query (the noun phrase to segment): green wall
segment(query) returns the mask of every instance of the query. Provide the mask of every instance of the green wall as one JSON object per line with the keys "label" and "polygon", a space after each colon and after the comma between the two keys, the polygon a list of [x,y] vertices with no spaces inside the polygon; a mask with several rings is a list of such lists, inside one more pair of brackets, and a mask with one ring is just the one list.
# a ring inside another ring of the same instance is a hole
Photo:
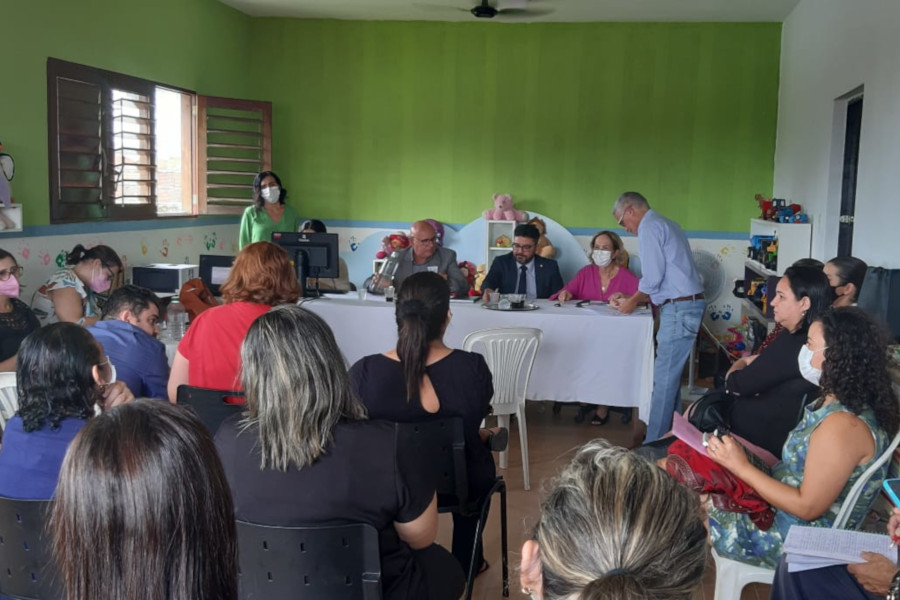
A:
{"label": "green wall", "polygon": [[6,61],[0,98],[0,138],[18,162],[13,194],[25,207],[26,225],[48,224],[46,58],[50,56],[152,79],[206,94],[272,100],[274,105],[274,162],[302,215],[361,221],[410,221],[425,215],[449,222],[469,222],[489,206],[494,192],[512,192],[521,208],[547,214],[569,227],[613,226],[608,210],[617,194],[629,188],[644,192],[654,206],[692,230],[743,231],[756,210],[752,195],[772,190],[781,24],[657,24],[649,23],[535,24],[334,21],[250,18],[213,0],[2,0],[0,24]]}
{"label": "green wall", "polygon": [[214,0],[1,0],[0,5],[0,30],[5,61],[0,87],[0,140],[16,161],[17,173],[12,183],[14,198],[24,206],[25,225],[45,225],[49,223],[48,181],[46,60],[49,56],[145,78],[207,94],[234,97],[254,97],[247,74],[251,67],[248,48],[251,44],[251,18]]}
{"label": "green wall", "polygon": [[539,24],[384,22],[253,19],[254,61],[267,67],[254,75],[254,88],[274,102],[274,162],[303,215],[360,220],[412,220],[426,216],[449,222],[469,222],[490,205],[493,192],[511,192],[521,208],[547,214],[569,227],[614,226],[609,210],[620,191],[641,190],[654,206],[693,230],[744,231],[756,210],[753,194],[772,190],[781,24],[637,23]]}

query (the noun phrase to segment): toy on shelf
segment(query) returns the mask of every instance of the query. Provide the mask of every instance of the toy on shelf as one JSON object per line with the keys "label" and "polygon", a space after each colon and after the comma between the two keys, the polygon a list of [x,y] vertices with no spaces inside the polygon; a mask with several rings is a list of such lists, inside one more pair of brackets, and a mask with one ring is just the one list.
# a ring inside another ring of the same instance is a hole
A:
{"label": "toy on shelf", "polygon": [[410,244],[408,236],[400,231],[389,235],[382,238],[382,247],[376,254],[376,258],[383,259],[389,256],[393,251],[407,248]]}
{"label": "toy on shelf", "polygon": [[506,235],[499,235],[495,240],[493,246],[500,248],[507,248],[511,247],[512,243],[510,238]]}
{"label": "toy on shelf", "polygon": [[550,241],[546,236],[546,225],[542,219],[535,217],[527,222],[538,228],[540,235],[537,246],[537,254],[544,258],[554,258],[556,254],[556,250]]}
{"label": "toy on shelf", "polygon": [[0,202],[4,208],[10,208],[12,201],[12,194],[10,184],[15,174],[15,162],[12,156],[4,152],[2,142],[0,142]]}
{"label": "toy on shelf", "polygon": [[508,194],[495,194],[493,198],[494,202],[494,209],[486,209],[483,213],[483,217],[488,220],[502,220],[523,222],[528,219],[527,213],[514,208],[512,196]]}
{"label": "toy on shelf", "polygon": [[804,213],[801,205],[794,203],[788,204],[785,199],[775,198],[770,199],[760,194],[756,194],[755,199],[759,206],[761,213],[759,219],[774,221],[784,223],[805,223],[809,222],[808,216]]}

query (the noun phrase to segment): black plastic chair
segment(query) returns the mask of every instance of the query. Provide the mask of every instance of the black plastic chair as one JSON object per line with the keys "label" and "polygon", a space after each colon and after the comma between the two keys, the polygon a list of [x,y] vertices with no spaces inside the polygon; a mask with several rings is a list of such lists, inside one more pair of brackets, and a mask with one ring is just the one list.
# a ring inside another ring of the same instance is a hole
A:
{"label": "black plastic chair", "polygon": [[374,527],[368,524],[304,527],[281,527],[261,525],[237,520],[239,552],[239,597],[243,600],[292,600],[299,599],[332,600],[381,600],[381,572],[378,533]]}
{"label": "black plastic chair", "polygon": [[52,557],[50,535],[44,529],[54,502],[50,501],[10,499],[0,496],[0,582],[0,594],[15,600],[60,600],[66,597]]}
{"label": "black plastic chair", "polygon": [[488,515],[490,497],[497,492],[500,496],[502,588],[504,597],[509,597],[506,485],[502,477],[498,476],[482,500],[469,498],[463,422],[460,416],[412,423],[399,423],[400,444],[405,452],[412,452],[428,463],[436,479],[435,483],[438,496],[438,511],[444,513],[457,513],[469,516],[479,516],[473,543],[472,559],[467,569],[466,600],[471,599],[478,566],[474,562]]}
{"label": "black plastic chair", "polygon": [[176,399],[178,404],[192,407],[195,411],[212,436],[216,434],[222,422],[229,417],[244,410],[245,404],[231,404],[226,402],[226,398],[235,397],[243,397],[243,392],[211,389],[195,387],[183,384],[178,386]]}

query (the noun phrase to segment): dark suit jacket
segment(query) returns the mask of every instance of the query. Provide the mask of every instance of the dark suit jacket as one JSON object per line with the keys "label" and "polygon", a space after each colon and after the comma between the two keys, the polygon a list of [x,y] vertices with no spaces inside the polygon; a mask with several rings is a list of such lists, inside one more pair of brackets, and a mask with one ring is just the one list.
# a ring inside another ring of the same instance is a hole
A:
{"label": "dark suit jacket", "polygon": [[[511,253],[495,258],[486,277],[482,283],[482,290],[489,289],[505,294],[515,293],[519,273],[518,264]],[[535,255],[535,285],[537,298],[547,298],[562,288],[564,284],[556,261]]]}

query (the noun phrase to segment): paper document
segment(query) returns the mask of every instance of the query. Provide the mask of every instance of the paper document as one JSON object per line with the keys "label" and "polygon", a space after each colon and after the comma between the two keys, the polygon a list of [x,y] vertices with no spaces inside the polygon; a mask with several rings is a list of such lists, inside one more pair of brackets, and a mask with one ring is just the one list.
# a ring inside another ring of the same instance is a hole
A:
{"label": "paper document", "polygon": [[897,550],[890,548],[891,538],[886,535],[849,530],[794,525],[790,529],[784,543],[784,551],[790,572],[812,569],[841,564],[860,563],[865,561],[861,558],[861,552],[871,552],[881,554],[893,562],[897,562]]}

